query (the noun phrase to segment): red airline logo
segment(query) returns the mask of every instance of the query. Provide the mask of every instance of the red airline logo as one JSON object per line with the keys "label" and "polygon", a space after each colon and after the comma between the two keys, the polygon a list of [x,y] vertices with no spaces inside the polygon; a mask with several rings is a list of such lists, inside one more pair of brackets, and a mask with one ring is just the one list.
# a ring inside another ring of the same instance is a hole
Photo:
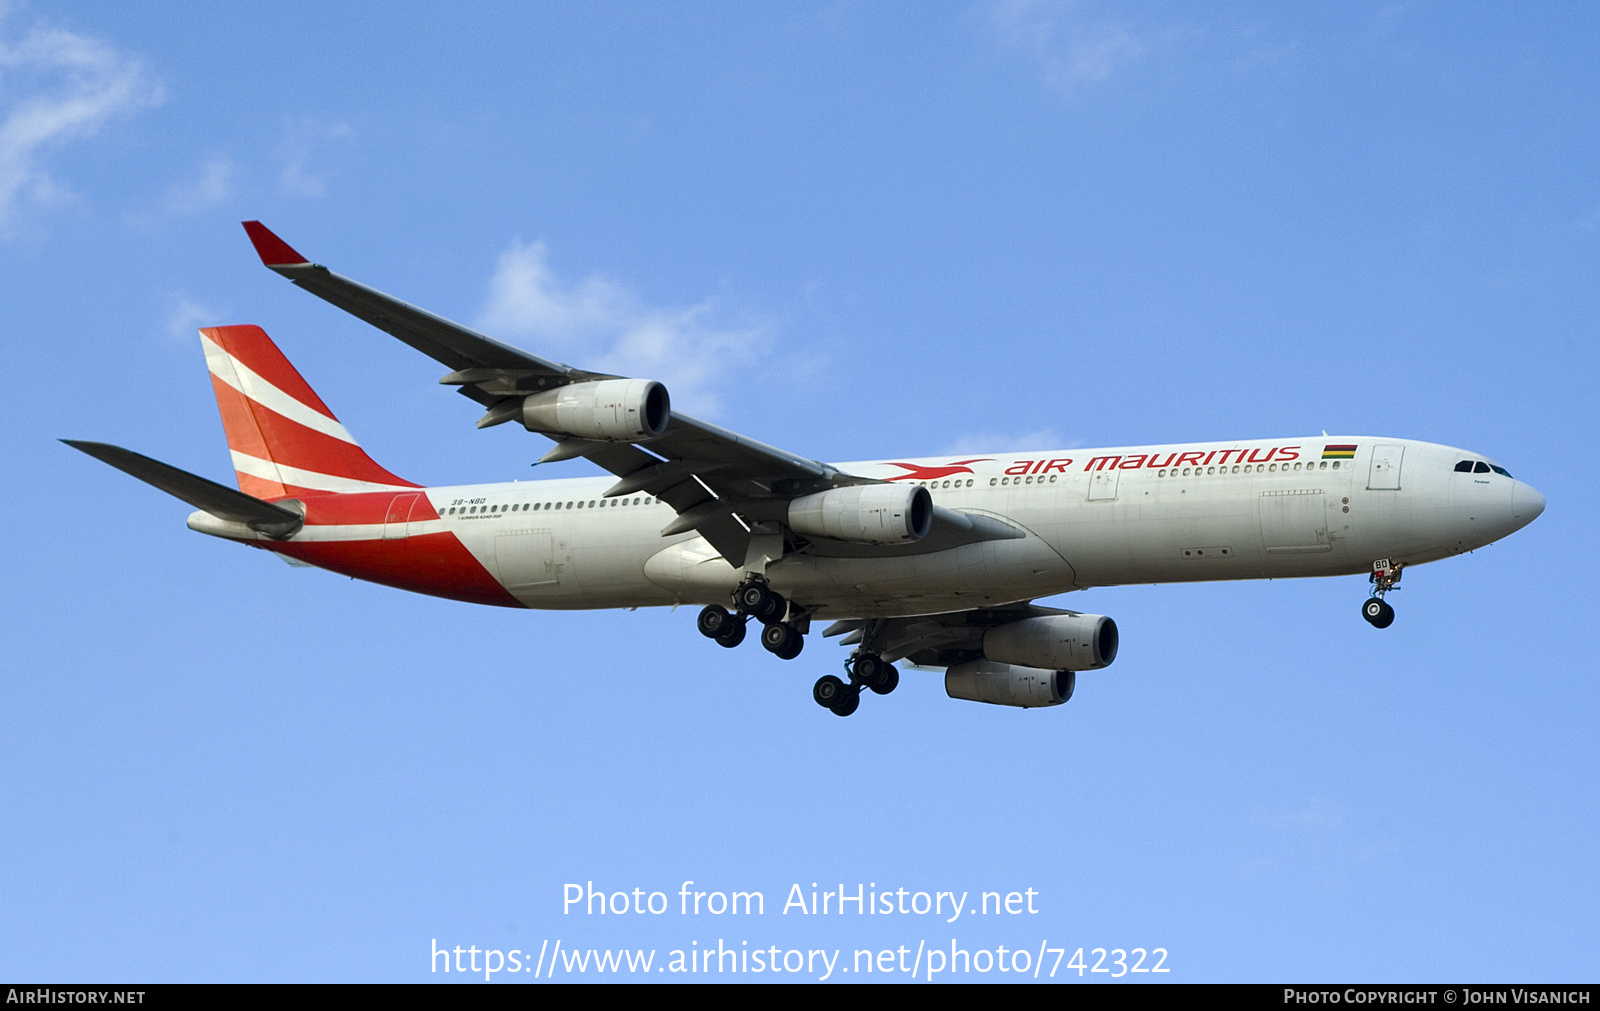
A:
{"label": "red airline logo", "polygon": [[994,458],[979,458],[954,462],[944,466],[927,466],[897,462],[888,464],[905,469],[908,473],[889,478],[888,481],[909,480],[933,480],[960,473],[969,474],[974,473],[969,465],[979,462],[988,462]]}

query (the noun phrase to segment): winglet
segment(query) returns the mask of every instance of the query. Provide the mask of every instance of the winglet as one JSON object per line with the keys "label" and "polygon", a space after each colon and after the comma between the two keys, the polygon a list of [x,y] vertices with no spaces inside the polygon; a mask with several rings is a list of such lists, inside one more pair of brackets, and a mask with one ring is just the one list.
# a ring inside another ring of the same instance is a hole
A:
{"label": "winglet", "polygon": [[263,263],[269,267],[296,265],[310,262],[296,251],[259,221],[253,220],[242,222],[243,226]]}

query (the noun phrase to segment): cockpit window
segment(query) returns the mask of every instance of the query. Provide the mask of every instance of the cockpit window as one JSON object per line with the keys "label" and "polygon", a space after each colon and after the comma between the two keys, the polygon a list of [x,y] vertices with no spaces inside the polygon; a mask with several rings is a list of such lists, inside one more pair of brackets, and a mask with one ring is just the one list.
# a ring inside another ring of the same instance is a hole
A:
{"label": "cockpit window", "polygon": [[1453,472],[1486,474],[1492,472],[1510,478],[1512,477],[1504,468],[1481,461],[1467,460],[1462,460],[1455,465]]}

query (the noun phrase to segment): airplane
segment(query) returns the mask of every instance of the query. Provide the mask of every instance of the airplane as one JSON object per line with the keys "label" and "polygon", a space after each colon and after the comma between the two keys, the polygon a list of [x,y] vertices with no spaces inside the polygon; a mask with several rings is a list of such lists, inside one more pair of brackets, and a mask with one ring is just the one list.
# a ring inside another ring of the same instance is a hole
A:
{"label": "airplane", "polygon": [[296,285],[407,343],[451,370],[439,380],[483,408],[479,429],[512,422],[554,441],[540,463],[586,458],[614,476],[429,488],[398,477],[370,458],[262,329],[244,324],[199,330],[234,467],[236,489],[110,444],[61,440],[194,506],[188,528],[356,578],[455,600],[515,608],[572,609],[699,605],[698,630],[725,648],[737,647],[753,621],[763,647],[781,659],[797,658],[817,619],[850,650],[842,677],[826,674],[813,685],[813,701],[841,717],[856,712],[863,690],[886,696],[900,683],[896,662],[943,674],[951,698],[1026,708],[1058,706],[1073,696],[1077,673],[1109,667],[1118,654],[1119,632],[1111,617],[1034,604],[1037,599],[1093,587],[1127,584],[1370,574],[1362,617],[1381,630],[1395,619],[1386,597],[1408,567],[1471,551],[1511,534],[1543,513],[1544,496],[1481,453],[1391,437],[1327,436],[832,463],[805,458],[678,412],[660,382],[587,371],[530,354],[341,276],[303,256],[256,220],[243,225],[263,264]]}

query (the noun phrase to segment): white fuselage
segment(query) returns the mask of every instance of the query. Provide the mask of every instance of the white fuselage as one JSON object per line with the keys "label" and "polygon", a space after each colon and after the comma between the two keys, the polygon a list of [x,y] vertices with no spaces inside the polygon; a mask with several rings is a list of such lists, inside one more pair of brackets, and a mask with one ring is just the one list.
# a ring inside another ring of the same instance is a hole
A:
{"label": "white fuselage", "polygon": [[[840,464],[845,473],[926,484],[937,506],[1003,522],[1013,535],[934,551],[904,548],[793,553],[766,568],[773,587],[821,617],[934,613],[1023,600],[1094,586],[1136,583],[1321,576],[1368,572],[1377,558],[1414,565],[1481,547],[1518,529],[1539,514],[1545,502],[1534,489],[1500,472],[1460,473],[1453,467],[1480,454],[1410,440],[1322,436],[1302,439],[1002,454],[952,465],[944,458]],[[660,536],[675,512],[644,494],[603,499],[612,477],[428,488],[438,519],[411,524],[406,535],[448,531],[520,602],[531,608],[598,608],[725,602],[742,574],[696,534]],[[1355,445],[1347,459],[1322,459],[1330,446]],[[338,539],[336,529],[307,530],[300,536]]]}

